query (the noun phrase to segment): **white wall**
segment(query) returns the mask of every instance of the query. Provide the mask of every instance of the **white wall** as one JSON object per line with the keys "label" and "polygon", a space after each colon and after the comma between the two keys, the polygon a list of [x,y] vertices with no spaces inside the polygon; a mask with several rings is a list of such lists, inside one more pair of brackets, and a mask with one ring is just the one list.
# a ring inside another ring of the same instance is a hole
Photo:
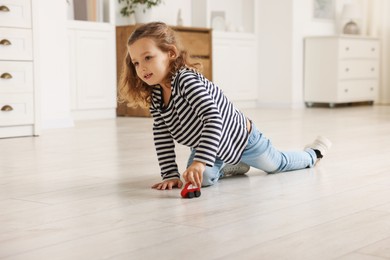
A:
{"label": "white wall", "polygon": [[383,59],[381,65],[381,87],[379,93],[379,104],[390,104],[390,1],[385,0],[383,1],[382,18],[382,27],[379,35],[381,38],[381,45],[382,55]]}
{"label": "white wall", "polygon": [[34,32],[38,37],[34,49],[37,49],[38,56],[36,58],[36,68],[38,76],[38,81],[40,92],[42,129],[74,126],[70,113],[69,69],[66,23],[66,1],[60,0],[40,0],[33,2],[38,7],[34,9],[39,12],[34,18],[37,23]]}
{"label": "white wall", "polygon": [[[312,13],[313,7],[313,0],[259,0],[258,11],[258,25],[257,23],[259,42],[259,105],[264,106],[287,107],[303,107],[303,59],[304,37],[311,35],[331,35],[337,33],[337,27],[336,20],[319,20],[313,19]],[[339,3],[336,10],[340,10],[340,5]]]}
{"label": "white wall", "polygon": [[267,106],[278,106],[290,102],[291,98],[292,62],[292,0],[259,0],[258,9],[258,25],[257,25],[259,49],[258,48],[259,62],[258,76],[259,86],[259,104]]}

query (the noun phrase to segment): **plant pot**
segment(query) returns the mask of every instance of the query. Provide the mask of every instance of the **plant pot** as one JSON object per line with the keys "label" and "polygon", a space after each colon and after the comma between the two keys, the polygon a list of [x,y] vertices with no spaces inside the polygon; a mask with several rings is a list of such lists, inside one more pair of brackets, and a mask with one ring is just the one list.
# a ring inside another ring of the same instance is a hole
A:
{"label": "plant pot", "polygon": [[147,10],[146,5],[140,4],[138,4],[135,10],[135,14],[134,12],[136,23],[147,23],[152,21],[152,9],[148,9]]}

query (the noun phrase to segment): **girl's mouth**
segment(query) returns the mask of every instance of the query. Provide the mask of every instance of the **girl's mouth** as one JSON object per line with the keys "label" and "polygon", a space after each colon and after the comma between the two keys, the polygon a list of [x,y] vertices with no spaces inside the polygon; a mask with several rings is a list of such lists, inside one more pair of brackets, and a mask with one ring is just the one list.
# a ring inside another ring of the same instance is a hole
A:
{"label": "girl's mouth", "polygon": [[151,73],[147,73],[149,74],[144,75],[144,79],[146,80],[150,79],[153,74]]}

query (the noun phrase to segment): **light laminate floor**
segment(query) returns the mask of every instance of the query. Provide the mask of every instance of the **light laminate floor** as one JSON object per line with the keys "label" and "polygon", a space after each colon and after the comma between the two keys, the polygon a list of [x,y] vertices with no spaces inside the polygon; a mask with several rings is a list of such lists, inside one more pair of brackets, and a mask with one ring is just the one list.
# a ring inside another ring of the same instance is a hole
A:
{"label": "light laminate floor", "polygon": [[[297,109],[246,109],[246,113],[280,150],[300,149],[319,134],[327,136],[335,144],[327,157],[315,168],[286,173],[268,175],[253,168],[246,176],[221,180],[216,186],[203,189],[201,198],[189,200],[179,198],[180,190],[158,191],[149,188],[161,179],[152,140],[151,118],[123,118],[108,120],[78,122],[75,128],[47,130],[38,138],[0,139],[0,259],[201,259],[390,259],[390,106],[358,106],[354,107]],[[178,164],[183,171],[188,154],[188,148],[177,146]]]}

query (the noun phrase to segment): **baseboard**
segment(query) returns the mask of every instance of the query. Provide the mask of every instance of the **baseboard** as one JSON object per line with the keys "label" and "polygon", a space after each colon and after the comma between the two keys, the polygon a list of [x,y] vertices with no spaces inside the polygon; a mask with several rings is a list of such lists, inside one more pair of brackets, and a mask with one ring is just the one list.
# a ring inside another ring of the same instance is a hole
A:
{"label": "baseboard", "polygon": [[71,115],[72,113],[72,117],[75,121],[88,120],[107,119],[116,118],[116,108],[109,108],[105,109],[101,109],[81,110],[72,110]]}
{"label": "baseboard", "polygon": [[23,137],[26,136],[33,136],[34,134],[34,130],[33,125],[21,125],[19,126],[4,126],[0,127],[0,138]]}
{"label": "baseboard", "polygon": [[269,108],[304,108],[305,106],[306,105],[302,102],[294,102],[296,103],[290,102],[272,102],[262,101],[258,101],[256,105],[258,106],[256,107]]}

